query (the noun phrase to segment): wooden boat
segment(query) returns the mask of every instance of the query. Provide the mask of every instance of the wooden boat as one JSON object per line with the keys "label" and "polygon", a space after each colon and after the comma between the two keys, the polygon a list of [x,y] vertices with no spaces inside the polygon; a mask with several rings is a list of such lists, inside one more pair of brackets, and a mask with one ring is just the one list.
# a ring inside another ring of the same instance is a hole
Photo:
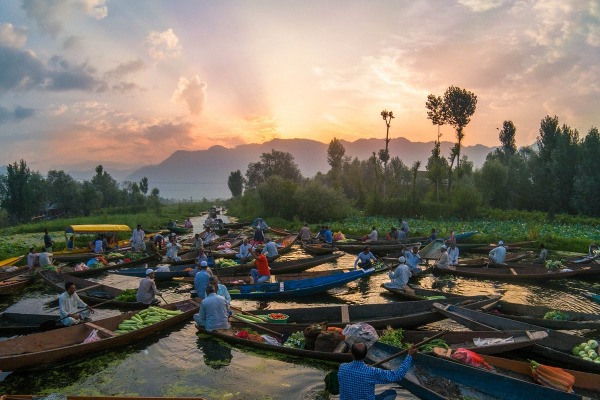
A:
{"label": "wooden boat", "polygon": [[359,252],[363,251],[366,246],[369,246],[372,253],[376,255],[384,255],[395,252],[400,251],[406,248],[410,248],[415,245],[420,246],[420,242],[416,243],[406,243],[394,242],[386,241],[386,244],[373,244],[373,242],[346,242],[334,241],[334,246],[341,250],[346,252],[359,254]]}
{"label": "wooden boat", "polygon": [[75,284],[78,296],[86,303],[92,305],[102,303],[108,306],[131,309],[142,309],[148,307],[145,304],[136,302],[127,302],[114,300],[123,290],[99,283],[77,277],[59,273],[53,271],[47,270],[38,272],[44,281],[59,294],[65,292],[65,283],[69,281]]}
{"label": "wooden boat", "polygon": [[433,274],[448,274],[470,278],[496,280],[517,281],[543,281],[563,279],[577,277],[600,276],[600,268],[584,267],[578,267],[568,272],[551,271],[537,267],[527,267],[515,268],[507,266],[502,268],[501,266],[493,268],[433,268]]}
{"label": "wooden boat", "polygon": [[438,239],[423,247],[423,248],[419,250],[419,254],[423,260],[436,260],[440,258],[441,252],[441,248],[444,244],[444,240]]}
{"label": "wooden boat", "polygon": [[[502,317],[510,319],[529,323],[538,326],[558,330],[598,329],[600,329],[600,315],[567,310],[558,310],[546,306],[528,305],[512,303],[505,301],[499,301],[489,312]],[[569,316],[569,320],[562,320],[544,319],[545,314],[554,311],[558,311]]]}
{"label": "wooden boat", "polygon": [[25,266],[21,266],[19,267],[15,270],[8,272],[0,272],[0,282],[18,275],[21,275],[31,270],[29,268],[26,264]]}
{"label": "wooden boat", "polygon": [[[180,310],[184,313],[143,328],[124,334],[118,335],[114,333],[121,322],[132,317],[136,312],[129,312],[116,316],[96,321],[83,323],[57,330],[31,334],[10,339],[0,342],[0,369],[6,371],[26,370],[35,367],[39,368],[65,360],[70,360],[80,357],[86,357],[93,353],[123,346],[150,336],[176,324],[190,319],[194,313],[198,313],[198,303],[189,299],[160,307],[169,310]],[[89,343],[82,343],[95,328],[102,340]]]}
{"label": "wooden boat", "polygon": [[[319,256],[304,259],[285,261],[280,261],[270,262],[269,264],[272,274],[294,273],[301,272],[313,267],[326,263],[332,262],[344,255],[343,251],[329,255]],[[220,276],[246,276],[250,274],[250,270],[255,267],[254,262],[250,262],[234,267],[230,267],[220,268],[216,265],[213,269],[213,274]]]}
{"label": "wooden boat", "polygon": [[304,279],[286,281],[275,283],[265,283],[242,285],[234,286],[240,292],[229,292],[232,299],[263,299],[268,300],[297,297],[308,296],[327,291],[327,290],[341,286],[353,281],[371,276],[376,270],[376,268],[371,268],[366,270],[360,269],[340,274]]}
{"label": "wooden boat", "polygon": [[193,228],[187,228],[183,226],[179,225],[175,226],[168,227],[169,232],[174,233],[180,235],[184,235],[193,233]]}
{"label": "wooden boat", "polygon": [[587,297],[591,300],[597,303],[600,303],[600,294],[590,293],[585,293],[586,297]]}
{"label": "wooden boat", "polygon": [[[508,252],[522,252],[524,247],[530,247],[537,242],[535,241],[524,241],[520,242],[513,242],[505,243],[504,246]],[[467,252],[474,253],[488,253],[492,250],[497,247],[497,244],[490,244],[471,248]]]}
{"label": "wooden boat", "polygon": [[62,267],[61,271],[70,275],[73,276],[83,277],[96,275],[110,270],[117,269],[127,268],[133,266],[150,262],[157,259],[159,256],[155,254],[151,254],[129,262],[125,262],[117,264],[111,265],[110,264],[102,267],[90,268],[86,270],[80,271],[75,271],[74,267]]}
{"label": "wooden boat", "polygon": [[[123,234],[131,232],[131,228],[127,225],[111,224],[92,224],[90,225],[70,225],[65,228],[65,241],[68,242],[67,235],[98,235],[96,234],[110,235],[116,239],[116,235],[119,233]],[[76,262],[86,260],[98,255],[85,248],[75,248],[70,250],[59,251],[53,252],[53,258],[58,261],[65,262]],[[120,248],[127,243],[127,247],[129,247],[129,240],[121,242],[115,242]]]}
{"label": "wooden boat", "polygon": [[[190,264],[174,265],[169,266],[169,271],[156,271],[154,279],[156,281],[167,281],[172,280],[175,278],[188,277],[191,269],[195,268],[195,264],[194,263]],[[121,275],[143,278],[146,276],[146,270],[145,266],[140,268],[130,268],[108,271],[111,273]]]}
{"label": "wooden boat", "polygon": [[[287,236],[293,233],[286,229],[281,228],[277,228],[269,227],[267,231],[268,231],[281,236]],[[255,223],[254,225],[250,225],[254,228],[255,228]]]}
{"label": "wooden boat", "polygon": [[223,228],[230,230],[234,229],[238,229],[243,228],[247,226],[250,226],[252,222],[248,221],[246,222],[239,222],[225,223],[223,224]]}
{"label": "wooden boat", "polygon": [[[163,397],[141,396],[73,396],[69,395],[65,397],[68,400],[207,400],[201,397]],[[35,395],[3,395],[1,400],[43,400],[43,397],[41,398]]]}
{"label": "wooden boat", "polygon": [[464,299],[466,296],[451,293],[411,286],[405,289],[400,289],[387,286],[384,282],[381,287],[403,299],[404,300],[418,301],[421,300],[444,300],[454,298],[460,299]]}
{"label": "wooden boat", "polygon": [[576,357],[571,354],[573,347],[580,345],[582,342],[586,342],[588,339],[581,336],[564,333],[523,322],[513,320],[478,311],[466,309],[455,305],[444,305],[437,303],[433,305],[437,311],[472,330],[488,330],[492,329],[503,330],[517,329],[518,330],[544,330],[548,333],[548,337],[528,349],[532,352],[547,360],[554,362],[562,367],[567,367],[583,371],[587,371],[600,372],[600,363],[589,361]]}
{"label": "wooden boat", "polygon": [[334,252],[339,250],[338,248],[326,245],[322,243],[309,243],[301,240],[301,246],[303,250],[310,254],[317,255],[330,254]]}
{"label": "wooden boat", "polygon": [[24,334],[54,329],[65,326],[60,322],[60,318],[58,315],[36,314],[26,314],[3,311],[5,312],[0,313],[0,336],[11,336],[15,334]]}
{"label": "wooden boat", "polygon": [[[491,400],[498,399],[513,400],[521,398],[554,400],[583,399],[580,395],[566,393],[534,383],[528,382],[467,365],[455,362],[438,357],[421,353],[417,353],[414,358],[414,365],[398,384],[422,400],[472,399]],[[377,341],[369,350],[366,361],[371,363],[386,359],[399,351],[397,347],[391,346]],[[402,363],[405,357],[398,357],[380,365],[386,369],[398,369]]]}
{"label": "wooden boat", "polygon": [[6,279],[0,282],[0,296],[13,294],[19,291],[28,285],[33,282],[34,278],[33,272],[26,272]]}
{"label": "wooden boat", "polygon": [[24,255],[13,257],[0,261],[0,267],[12,266],[15,265],[21,261],[25,256]]}
{"label": "wooden boat", "polygon": [[[293,280],[304,279],[327,276],[344,273],[346,271],[341,269],[320,271],[283,274],[271,275],[270,282],[281,282]],[[234,286],[251,284],[253,279],[249,276],[245,277],[233,277],[230,276],[226,277],[219,277],[219,282],[227,286]],[[185,277],[177,278],[173,279],[179,282],[193,283],[195,278],[191,276],[187,276]]]}
{"label": "wooden boat", "polygon": [[292,246],[294,245],[298,238],[298,234],[289,234],[275,241],[277,245],[278,250],[278,254],[282,255],[287,253],[291,251]]}
{"label": "wooden boat", "polygon": [[465,260],[461,259],[458,266],[459,268],[464,267],[471,267],[475,268],[488,267],[498,267],[507,266],[506,263],[513,263],[525,259],[532,253],[528,252],[520,252],[522,253],[511,254],[507,254],[504,263],[499,264],[491,263],[489,259],[481,257],[482,258],[468,259]]}
{"label": "wooden boat", "polygon": [[[434,300],[425,300],[423,301],[382,303],[378,304],[346,305],[294,308],[268,310],[272,313],[282,313],[289,316],[287,323],[292,324],[300,330],[305,328],[312,324],[326,322],[330,326],[335,326],[343,328],[348,324],[360,322],[368,323],[377,329],[384,329],[388,326],[395,328],[404,328],[417,327],[444,319],[442,315],[432,309],[432,305],[438,301]],[[500,296],[470,296],[466,299],[448,299],[445,303],[454,304],[460,304],[466,307],[476,309],[498,301]],[[265,314],[264,310],[256,310],[248,312],[257,315]],[[266,323],[261,325],[269,328],[279,324]]]}

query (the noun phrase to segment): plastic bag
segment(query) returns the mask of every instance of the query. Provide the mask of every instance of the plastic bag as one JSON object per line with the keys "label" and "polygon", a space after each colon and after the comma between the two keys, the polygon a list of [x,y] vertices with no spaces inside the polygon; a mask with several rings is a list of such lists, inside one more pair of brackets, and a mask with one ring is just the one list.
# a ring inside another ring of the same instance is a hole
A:
{"label": "plastic bag", "polygon": [[472,351],[463,348],[459,348],[453,353],[451,357],[462,362],[475,367],[483,367],[489,370],[493,369],[484,361],[484,360],[480,355]]}
{"label": "plastic bag", "polygon": [[74,271],[84,271],[89,269],[89,268],[86,264],[82,263],[80,263],[75,266]]}
{"label": "plastic bag", "polygon": [[354,324],[348,325],[343,329],[342,333],[345,337],[346,342],[351,346],[355,343],[365,343],[367,347],[371,347],[379,338],[379,337],[375,329],[370,325],[366,323],[358,323]]}
{"label": "plastic bag", "polygon": [[170,270],[169,266],[158,266],[157,268],[156,266],[155,272],[170,272]]}
{"label": "plastic bag", "polygon": [[265,334],[260,336],[265,340],[266,343],[277,346],[281,346],[281,344],[276,338]]}
{"label": "plastic bag", "polygon": [[84,344],[89,343],[95,342],[101,340],[101,339],[98,334],[98,330],[94,329],[93,329],[88,336],[83,342]]}

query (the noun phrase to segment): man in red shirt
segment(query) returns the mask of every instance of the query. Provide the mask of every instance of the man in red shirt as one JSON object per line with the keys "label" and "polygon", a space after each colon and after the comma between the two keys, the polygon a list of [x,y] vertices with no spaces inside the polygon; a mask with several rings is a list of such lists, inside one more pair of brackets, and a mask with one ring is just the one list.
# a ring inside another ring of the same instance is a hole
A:
{"label": "man in red shirt", "polygon": [[271,275],[270,270],[266,256],[263,254],[261,254],[259,250],[255,248],[253,254],[255,261],[256,268],[252,268],[250,272],[254,283],[261,283],[269,281]]}

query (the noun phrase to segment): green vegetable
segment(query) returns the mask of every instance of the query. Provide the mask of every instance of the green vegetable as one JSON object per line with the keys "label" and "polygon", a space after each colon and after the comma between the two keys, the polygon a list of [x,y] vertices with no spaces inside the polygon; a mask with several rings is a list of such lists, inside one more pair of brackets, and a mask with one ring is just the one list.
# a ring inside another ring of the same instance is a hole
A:
{"label": "green vegetable", "polygon": [[126,289],[114,298],[115,301],[131,302],[135,302],[137,301],[136,297],[137,291],[136,289]]}
{"label": "green vegetable", "polygon": [[424,352],[428,352],[432,351],[436,347],[441,347],[446,349],[450,349],[446,342],[442,339],[434,339],[428,343],[423,345],[419,347],[419,351]]}
{"label": "green vegetable", "polygon": [[560,311],[555,310],[548,312],[544,315],[544,319],[553,320],[561,320],[566,321],[571,319],[570,315]]}
{"label": "green vegetable", "polygon": [[380,337],[378,341],[394,346],[403,348],[404,347],[408,347],[403,341],[403,330],[399,329],[395,330],[390,327],[388,327]]}
{"label": "green vegetable", "polygon": [[285,347],[297,348],[301,349],[304,348],[305,343],[305,339],[304,335],[302,331],[298,331],[290,335],[283,345]]}

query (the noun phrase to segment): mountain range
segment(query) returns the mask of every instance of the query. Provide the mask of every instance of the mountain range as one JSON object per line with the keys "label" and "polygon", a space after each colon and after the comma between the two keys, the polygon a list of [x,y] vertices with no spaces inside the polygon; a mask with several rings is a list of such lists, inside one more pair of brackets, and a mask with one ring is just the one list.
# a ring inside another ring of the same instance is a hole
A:
{"label": "mountain range", "polygon": [[[318,172],[327,172],[330,168],[327,162],[327,154],[328,144],[308,139],[276,139],[260,144],[245,144],[230,148],[215,146],[205,150],[189,151],[179,150],[157,165],[145,166],[131,173],[125,180],[138,181],[143,177],[147,177],[151,188],[158,187],[161,197],[176,199],[205,199],[227,198],[231,195],[226,182],[231,172],[239,169],[245,174],[248,164],[259,161],[262,153],[269,153],[272,149],[291,153],[305,177],[312,177]],[[392,157],[399,156],[409,168],[415,161],[421,161],[423,170],[435,142],[412,142],[404,138],[395,138],[390,141],[389,150]],[[341,140],[347,155],[362,160],[369,158],[373,152],[377,152],[384,147],[384,139],[359,139],[353,142]],[[495,149],[482,145],[463,146],[462,151],[477,168],[482,166],[488,153]],[[453,142],[441,142],[442,154],[449,155]]]}

